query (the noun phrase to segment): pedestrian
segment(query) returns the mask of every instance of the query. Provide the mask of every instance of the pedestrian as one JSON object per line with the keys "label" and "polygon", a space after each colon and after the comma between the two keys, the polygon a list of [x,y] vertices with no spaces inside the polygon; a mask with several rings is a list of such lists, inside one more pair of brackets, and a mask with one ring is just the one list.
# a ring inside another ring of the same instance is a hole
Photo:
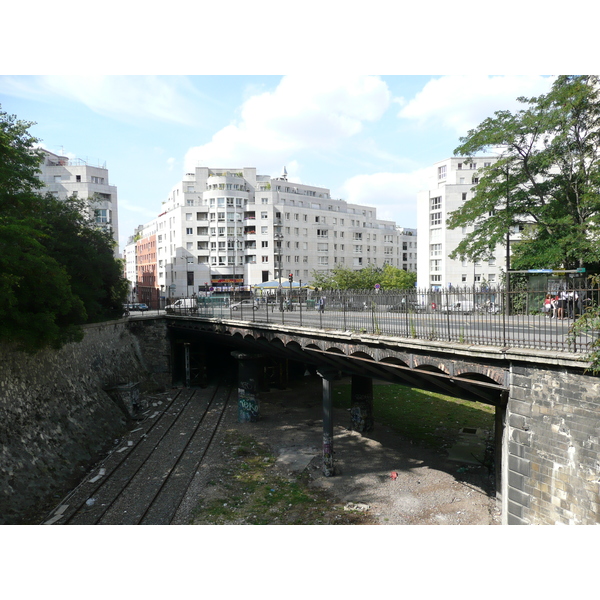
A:
{"label": "pedestrian", "polygon": [[548,318],[552,318],[553,307],[552,298],[551,294],[546,294],[543,305],[543,312],[547,314],[545,316]]}
{"label": "pedestrian", "polygon": [[564,290],[560,292],[560,294],[556,296],[556,301],[557,311],[556,318],[559,320],[565,320],[565,310],[567,302],[567,296]]}

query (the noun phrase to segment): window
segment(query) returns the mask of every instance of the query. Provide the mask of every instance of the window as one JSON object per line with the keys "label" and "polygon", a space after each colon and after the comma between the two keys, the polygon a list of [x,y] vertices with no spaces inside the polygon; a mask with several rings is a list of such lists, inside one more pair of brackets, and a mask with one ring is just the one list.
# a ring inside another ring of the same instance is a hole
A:
{"label": "window", "polygon": [[262,226],[261,229],[261,234],[268,234],[268,226]]}
{"label": "window", "polygon": [[436,225],[440,225],[441,223],[441,212],[431,213],[430,225],[431,224],[432,226]]}
{"label": "window", "polygon": [[458,163],[457,168],[458,170],[462,170],[462,163]]}
{"label": "window", "polygon": [[[430,203],[430,210],[434,211],[435,210],[440,210],[441,208],[441,197],[434,197],[436,198],[431,198]],[[389,241],[393,241],[391,239],[392,236],[385,236],[390,238]]]}
{"label": "window", "polygon": [[441,165],[443,166],[438,167],[438,180],[442,180],[446,178],[446,172],[447,168],[446,165]]}
{"label": "window", "polygon": [[469,168],[472,169],[476,169],[477,167],[477,163],[470,163]]}
{"label": "window", "polygon": [[262,258],[262,263],[268,263],[268,256],[263,255]]}
{"label": "window", "polygon": [[186,235],[192,235],[193,233],[193,228],[186,228]]}
{"label": "window", "polygon": [[464,192],[462,194],[462,199],[463,201],[467,200],[467,194],[468,193]]}
{"label": "window", "polygon": [[437,256],[441,256],[442,250],[442,244],[431,244],[430,247],[430,256],[434,257]]}
{"label": "window", "polygon": [[467,280],[467,276],[466,274],[462,274],[461,277],[461,282],[465,283]]}
{"label": "window", "polygon": [[192,213],[186,213],[185,215],[186,221],[191,221],[192,219]]}
{"label": "window", "polygon": [[268,241],[261,241],[261,247],[265,248],[268,247]]}

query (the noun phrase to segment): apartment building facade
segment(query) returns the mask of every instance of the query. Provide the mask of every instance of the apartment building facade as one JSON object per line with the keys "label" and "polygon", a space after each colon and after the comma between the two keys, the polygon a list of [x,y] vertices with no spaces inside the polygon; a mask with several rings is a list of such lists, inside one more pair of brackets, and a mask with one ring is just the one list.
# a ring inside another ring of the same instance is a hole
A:
{"label": "apartment building facade", "polygon": [[[480,156],[469,159],[454,157],[433,164],[427,189],[418,193],[417,202],[417,228],[419,233],[420,247],[417,263],[417,287],[421,289],[430,289],[439,290],[451,287],[478,285],[484,283],[499,284],[506,270],[506,246],[498,246],[489,259],[476,262],[449,258],[449,254],[456,248],[466,233],[472,232],[472,227],[451,230],[446,227],[446,220],[450,213],[456,210],[474,194],[473,187],[478,181],[478,170],[493,163],[497,157]],[[519,234],[518,229],[511,232],[511,239],[517,239]]]}
{"label": "apartment building facade", "polygon": [[183,297],[209,289],[224,290],[249,287],[267,281],[287,280],[290,274],[298,281],[309,283],[313,271],[328,272],[338,264],[357,270],[371,265],[382,266],[386,263],[409,270],[416,270],[417,238],[415,230],[397,228],[394,222],[377,219],[375,207],[352,204],[332,198],[329,189],[289,182],[285,170],[279,178],[256,174],[256,168],[230,169],[216,169],[197,167],[194,173],[188,173],[173,189],[163,205],[163,211],[155,220],[139,228],[130,243],[147,242],[153,234],[156,241],[156,286],[165,297]]}
{"label": "apartment building facade", "polygon": [[84,199],[93,199],[92,207],[94,219],[99,227],[110,230],[115,241],[115,255],[118,255],[118,208],[117,187],[109,183],[109,172],[105,165],[93,165],[81,159],[70,159],[43,149],[43,159],[40,165],[40,173],[39,178],[43,184],[42,193],[49,192],[61,200],[72,196]]}

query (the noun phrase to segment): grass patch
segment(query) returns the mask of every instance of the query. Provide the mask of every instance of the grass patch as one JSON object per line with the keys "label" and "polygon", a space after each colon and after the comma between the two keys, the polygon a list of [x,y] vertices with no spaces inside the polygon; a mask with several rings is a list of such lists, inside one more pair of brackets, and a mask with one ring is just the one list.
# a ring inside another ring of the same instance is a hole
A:
{"label": "grass patch", "polygon": [[[374,419],[376,423],[387,426],[403,437],[419,444],[438,450],[445,448],[456,441],[459,430],[464,427],[485,429],[494,432],[494,407],[486,404],[466,400],[401,385],[377,385],[373,386]],[[351,385],[341,384],[334,387],[334,406],[338,408],[349,408]]]}
{"label": "grass patch", "polygon": [[191,524],[224,525],[230,524],[281,525],[304,524],[360,524],[369,522],[369,516],[345,512],[343,503],[334,502],[324,491],[308,488],[308,475],[304,474],[289,479],[277,475],[272,469],[275,459],[267,447],[249,436],[245,436],[234,430],[229,430],[225,436],[224,450],[231,458],[229,463],[232,467],[223,469],[209,496],[201,499],[192,516]]}

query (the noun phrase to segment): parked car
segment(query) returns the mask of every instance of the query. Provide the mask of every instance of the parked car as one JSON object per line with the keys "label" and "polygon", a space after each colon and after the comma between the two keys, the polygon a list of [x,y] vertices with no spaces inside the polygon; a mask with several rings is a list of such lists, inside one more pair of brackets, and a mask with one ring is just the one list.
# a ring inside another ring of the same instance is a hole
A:
{"label": "parked car", "polygon": [[196,298],[183,298],[179,299],[172,304],[166,306],[165,309],[167,313],[182,312],[196,312],[198,308]]}
{"label": "parked car", "polygon": [[125,304],[123,305],[123,309],[127,311],[144,311],[149,310],[149,307],[144,303],[131,303],[129,304]]}
{"label": "parked car", "polygon": [[472,313],[474,309],[474,305],[472,301],[467,300],[463,300],[447,305],[446,304],[441,307],[442,312],[455,312],[464,314],[468,314]]}
{"label": "parked car", "polygon": [[422,312],[426,310],[426,306],[417,302],[413,301],[403,302],[389,307],[388,312]]}
{"label": "parked car", "polygon": [[239,302],[230,305],[230,309],[234,311],[253,308],[251,309],[255,310],[259,309],[258,308],[258,303],[256,300],[246,299]]}

